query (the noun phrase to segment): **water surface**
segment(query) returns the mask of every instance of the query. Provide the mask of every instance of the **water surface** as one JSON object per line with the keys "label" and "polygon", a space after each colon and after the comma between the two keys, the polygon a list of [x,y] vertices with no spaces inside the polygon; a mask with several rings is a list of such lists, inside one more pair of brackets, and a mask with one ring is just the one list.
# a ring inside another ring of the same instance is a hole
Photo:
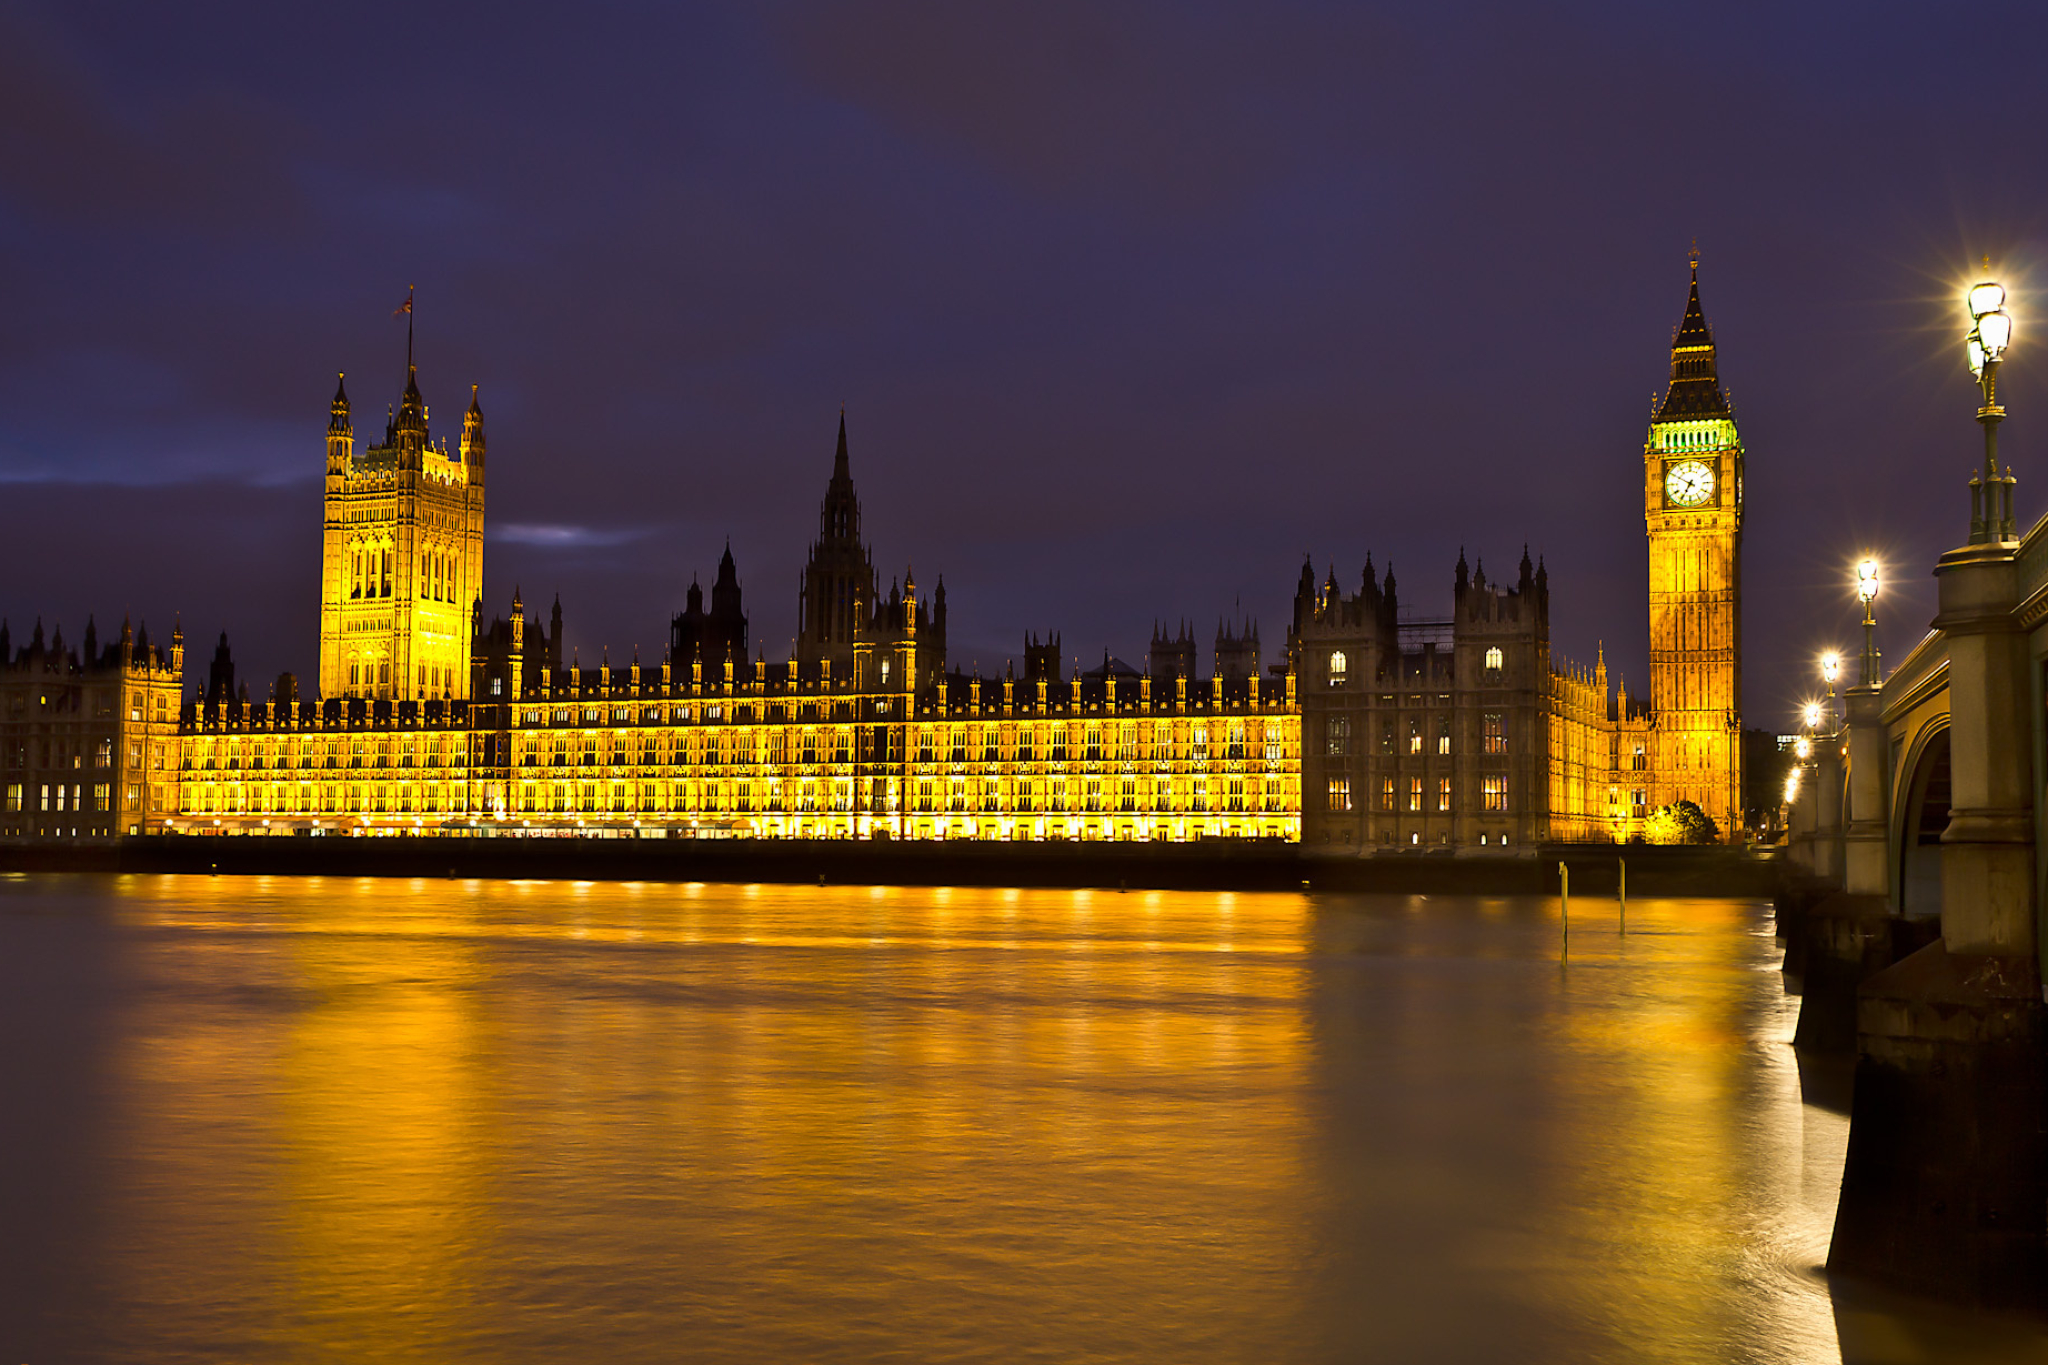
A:
{"label": "water surface", "polygon": [[0,1347],[11,1361],[1630,1361],[2048,1360],[2032,1330],[1831,1298],[1821,1275],[1847,1132],[1842,1115],[1804,1102],[1767,906],[1735,901],[1632,901],[1624,938],[1611,902],[1576,899],[1564,964],[1556,900],[311,879],[0,877]]}

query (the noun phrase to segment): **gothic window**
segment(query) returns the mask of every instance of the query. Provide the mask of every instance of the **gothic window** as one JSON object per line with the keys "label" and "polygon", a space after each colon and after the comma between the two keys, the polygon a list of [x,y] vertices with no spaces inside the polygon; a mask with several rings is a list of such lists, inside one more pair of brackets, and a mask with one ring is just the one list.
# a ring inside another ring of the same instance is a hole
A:
{"label": "gothic window", "polygon": [[1490,754],[1502,754],[1507,752],[1507,744],[1503,726],[1503,713],[1484,713],[1482,721],[1483,729],[1483,752]]}
{"label": "gothic window", "polygon": [[1410,719],[1408,723],[1408,752],[1412,755],[1420,754],[1422,750],[1422,734],[1421,723],[1419,719]]}
{"label": "gothic window", "polygon": [[1332,812],[1347,812],[1351,810],[1351,799],[1350,782],[1347,778],[1330,779],[1328,786],[1328,809]]}
{"label": "gothic window", "polygon": [[1381,810],[1392,812],[1395,808],[1395,780],[1391,777],[1385,777],[1382,782],[1381,799]]}
{"label": "gothic window", "polygon": [[1438,785],[1438,792],[1437,809],[1439,813],[1447,813],[1451,810],[1452,784],[1450,777],[1439,778]]}
{"label": "gothic window", "polygon": [[1420,813],[1422,805],[1423,778],[1417,776],[1410,778],[1407,808],[1410,813]]}
{"label": "gothic window", "polygon": [[1348,663],[1345,653],[1340,650],[1335,650],[1330,653],[1328,660],[1328,677],[1329,685],[1334,687],[1343,685],[1347,678]]}
{"label": "gothic window", "polygon": [[1449,717],[1440,715],[1437,719],[1437,754],[1442,755],[1449,755],[1451,751],[1451,732]]}
{"label": "gothic window", "polygon": [[1326,720],[1326,751],[1329,756],[1338,757],[1347,755],[1349,751],[1350,721],[1348,717],[1340,716],[1332,716]]}

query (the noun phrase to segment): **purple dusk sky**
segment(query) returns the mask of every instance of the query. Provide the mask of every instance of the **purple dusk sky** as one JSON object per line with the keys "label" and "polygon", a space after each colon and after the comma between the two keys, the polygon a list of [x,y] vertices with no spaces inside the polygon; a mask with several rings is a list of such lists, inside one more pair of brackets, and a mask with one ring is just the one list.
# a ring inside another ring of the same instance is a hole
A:
{"label": "purple dusk sky", "polygon": [[656,659],[693,572],[707,581],[730,536],[758,643],[784,657],[842,402],[877,567],[948,584],[954,661],[995,671],[1028,630],[1062,632],[1068,655],[1141,657],[1154,618],[1193,618],[1205,651],[1220,614],[1252,614],[1277,660],[1303,553],[1354,589],[1369,549],[1417,609],[1446,609],[1459,548],[1507,577],[1526,543],[1548,561],[1557,652],[1646,678],[1640,446],[1698,240],[1703,300],[1749,451],[1745,597],[1748,720],[1784,729],[1822,643],[1855,643],[1849,561],[1870,546],[1890,563],[1881,644],[1898,660],[1932,615],[1932,558],[1965,536],[1976,397],[1963,367],[1958,286],[1986,253],[2018,292],[2005,441],[2029,525],[2047,486],[2048,353],[2034,346],[2027,288],[2048,207],[2048,85],[2000,68],[2048,46],[2048,11],[2021,5],[1416,6],[1060,3],[149,6],[73,1],[0,7],[0,616],[109,631],[126,611],[205,646],[224,628],[252,682],[315,664],[322,438],[336,370],[346,370],[362,435],[403,386],[404,329],[390,311],[417,284],[420,378],[440,435],[457,436],[470,383],[479,383],[490,436],[487,609],[559,595],[582,659]]}

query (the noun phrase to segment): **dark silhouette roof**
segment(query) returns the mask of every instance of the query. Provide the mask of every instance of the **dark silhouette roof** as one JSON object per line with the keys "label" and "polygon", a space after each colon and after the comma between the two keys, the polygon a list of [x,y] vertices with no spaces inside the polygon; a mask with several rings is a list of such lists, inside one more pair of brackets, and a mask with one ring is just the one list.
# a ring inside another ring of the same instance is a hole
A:
{"label": "dark silhouette roof", "polygon": [[1671,377],[1667,391],[1656,413],[1659,421],[1699,419],[1727,416],[1730,412],[1728,401],[1718,382],[1715,345],[1711,328],[1706,324],[1700,303],[1695,260],[1686,311],[1673,341]]}

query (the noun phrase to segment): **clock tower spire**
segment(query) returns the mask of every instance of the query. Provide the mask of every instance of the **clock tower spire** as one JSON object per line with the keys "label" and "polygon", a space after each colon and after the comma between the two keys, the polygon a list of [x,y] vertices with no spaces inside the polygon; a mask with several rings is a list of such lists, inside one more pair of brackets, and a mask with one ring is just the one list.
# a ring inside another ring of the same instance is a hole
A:
{"label": "clock tower spire", "polygon": [[1745,455],[1728,399],[1718,380],[1716,342],[1701,308],[1695,253],[1688,304],[1672,341],[1669,384],[1650,425],[1643,452],[1646,533],[1648,538],[1651,687],[1654,765],[1652,803],[1692,800],[1731,838],[1741,827],[1740,736],[1740,555]]}

